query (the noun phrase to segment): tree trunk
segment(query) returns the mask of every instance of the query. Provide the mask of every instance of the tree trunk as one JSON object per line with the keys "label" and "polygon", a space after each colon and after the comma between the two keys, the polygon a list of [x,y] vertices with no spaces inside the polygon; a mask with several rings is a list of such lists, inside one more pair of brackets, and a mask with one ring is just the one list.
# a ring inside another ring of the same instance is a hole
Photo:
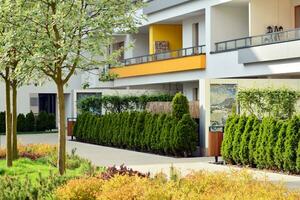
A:
{"label": "tree trunk", "polygon": [[17,140],[17,86],[15,82],[12,85],[12,148],[13,158],[14,160],[18,158]]}
{"label": "tree trunk", "polygon": [[12,166],[12,145],[11,141],[12,137],[12,131],[11,114],[11,105],[10,88],[10,82],[8,78],[9,72],[9,68],[6,68],[6,78],[5,82],[6,88],[6,158],[7,166],[10,167]]}
{"label": "tree trunk", "polygon": [[65,111],[64,92],[63,84],[62,82],[58,82],[57,84],[58,98],[57,96],[58,101],[59,111],[59,138],[58,157],[58,166],[60,174],[62,175],[65,173],[66,157],[66,130],[65,115]]}

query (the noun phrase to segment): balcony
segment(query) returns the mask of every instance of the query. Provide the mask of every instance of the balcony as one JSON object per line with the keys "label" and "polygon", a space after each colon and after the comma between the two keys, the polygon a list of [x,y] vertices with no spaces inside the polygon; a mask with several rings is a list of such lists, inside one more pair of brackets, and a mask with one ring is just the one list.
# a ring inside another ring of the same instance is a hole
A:
{"label": "balcony", "polygon": [[246,48],[255,47],[266,45],[276,44],[285,42],[289,42],[293,41],[300,40],[300,29],[293,29],[291,30],[283,31],[265,34],[266,35],[261,35],[250,37],[241,38],[237,39],[220,42],[219,42],[215,44],[215,49],[216,49],[215,53],[219,53],[224,52],[237,50]]}
{"label": "balcony", "polygon": [[110,73],[117,74],[119,78],[123,78],[139,76],[151,75],[168,73],[184,71],[205,69],[206,65],[205,46],[200,46],[196,47],[193,47],[181,49],[173,51],[148,55],[132,58],[126,59],[121,62],[121,67],[114,67],[110,69]]}

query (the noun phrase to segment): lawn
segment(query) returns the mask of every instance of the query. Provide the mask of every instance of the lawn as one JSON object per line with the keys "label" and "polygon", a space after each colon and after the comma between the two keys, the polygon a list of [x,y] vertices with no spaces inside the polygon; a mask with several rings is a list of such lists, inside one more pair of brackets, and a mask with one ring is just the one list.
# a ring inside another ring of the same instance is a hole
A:
{"label": "lawn", "polygon": [[[50,176],[51,173],[55,174],[59,172],[58,171],[57,168],[53,166],[46,162],[43,158],[36,160],[35,161],[28,158],[21,158],[13,162],[13,167],[9,168],[6,165],[6,161],[4,160],[0,160],[0,176],[13,176],[17,177],[22,180],[23,180],[27,177],[33,182],[37,181],[39,176],[46,177]],[[73,177],[82,175],[84,172],[84,166],[79,166],[78,168],[72,169],[67,169],[67,173],[66,174],[67,176],[71,176]]]}

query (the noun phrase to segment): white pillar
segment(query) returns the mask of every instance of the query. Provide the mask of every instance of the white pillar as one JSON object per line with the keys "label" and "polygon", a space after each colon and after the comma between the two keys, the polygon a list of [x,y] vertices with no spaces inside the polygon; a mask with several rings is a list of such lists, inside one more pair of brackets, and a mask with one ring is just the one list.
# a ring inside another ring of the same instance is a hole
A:
{"label": "white pillar", "polygon": [[206,155],[207,150],[208,146],[208,130],[210,122],[210,81],[207,79],[200,79],[199,82],[199,104],[200,108],[199,135],[200,145],[201,155]]}

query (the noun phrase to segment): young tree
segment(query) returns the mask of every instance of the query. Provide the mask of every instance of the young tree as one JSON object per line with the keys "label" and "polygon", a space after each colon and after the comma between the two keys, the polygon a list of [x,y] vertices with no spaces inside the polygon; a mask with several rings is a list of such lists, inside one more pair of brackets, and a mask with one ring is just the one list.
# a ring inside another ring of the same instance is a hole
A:
{"label": "young tree", "polygon": [[[28,39],[26,34],[24,34],[23,29],[21,29],[25,27],[26,19],[22,20],[23,8],[24,8],[21,0],[18,1],[14,0],[1,0],[0,13],[0,76],[4,79],[6,87],[6,114],[7,128],[6,132],[7,142],[7,165],[10,166],[12,165],[12,159],[16,159],[18,157],[17,146],[17,88],[23,83],[24,79],[22,72],[17,76],[17,72],[23,67],[25,66],[27,53],[26,48],[28,44]],[[27,71],[26,75],[29,81],[30,80],[29,76],[31,75],[30,71]],[[12,92],[12,97],[10,96]]]}
{"label": "young tree", "polygon": [[[59,138],[58,165],[60,174],[64,174],[65,170],[66,154],[65,108],[64,101],[64,88],[76,71],[95,69],[95,66],[102,65],[114,59],[121,53],[119,51],[111,56],[106,55],[106,48],[113,42],[113,33],[129,33],[136,32],[140,18],[136,16],[136,12],[143,4],[139,1],[132,2],[131,0],[86,0],[68,1],[46,0],[42,1],[36,0],[31,1],[25,1],[25,5],[29,8],[25,18],[31,21],[25,30],[27,34],[31,36],[32,45],[29,50],[33,57],[32,62],[34,63],[33,68],[42,75],[53,80],[57,87],[59,118]],[[102,56],[106,62],[99,61]]]}

